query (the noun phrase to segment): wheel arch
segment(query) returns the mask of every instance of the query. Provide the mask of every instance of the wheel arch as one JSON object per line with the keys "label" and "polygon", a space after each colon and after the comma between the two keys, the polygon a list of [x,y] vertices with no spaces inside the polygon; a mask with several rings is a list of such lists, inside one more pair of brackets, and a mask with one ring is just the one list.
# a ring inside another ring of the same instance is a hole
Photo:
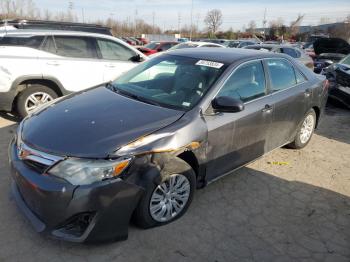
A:
{"label": "wheel arch", "polygon": [[67,94],[70,93],[66,90],[64,88],[60,81],[55,78],[51,77],[47,77],[43,78],[42,76],[38,75],[31,75],[33,76],[18,77],[13,83],[11,88],[13,95],[14,93],[12,104],[12,108],[14,108],[14,106],[17,100],[19,93],[26,89],[26,88],[30,87],[30,85],[38,84],[46,86],[54,91],[58,96],[62,96]]}
{"label": "wheel arch", "polygon": [[315,111],[316,117],[316,123],[315,128],[319,127],[318,126],[321,112],[319,107],[318,106],[314,106],[311,108]]}

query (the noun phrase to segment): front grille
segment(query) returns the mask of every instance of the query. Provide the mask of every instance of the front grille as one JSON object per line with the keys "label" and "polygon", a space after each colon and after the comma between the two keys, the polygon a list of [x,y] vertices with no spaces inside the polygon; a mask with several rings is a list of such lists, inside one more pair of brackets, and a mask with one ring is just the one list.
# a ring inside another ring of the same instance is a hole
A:
{"label": "front grille", "polygon": [[56,163],[64,159],[61,157],[45,153],[32,148],[31,148],[22,142],[17,147],[17,154],[19,159],[21,160],[30,168],[41,174],[45,173],[49,167],[53,166]]}
{"label": "front grille", "polygon": [[32,169],[37,172],[41,174],[44,174],[49,167],[50,166],[45,165],[41,163],[30,160],[24,160],[23,162]]}

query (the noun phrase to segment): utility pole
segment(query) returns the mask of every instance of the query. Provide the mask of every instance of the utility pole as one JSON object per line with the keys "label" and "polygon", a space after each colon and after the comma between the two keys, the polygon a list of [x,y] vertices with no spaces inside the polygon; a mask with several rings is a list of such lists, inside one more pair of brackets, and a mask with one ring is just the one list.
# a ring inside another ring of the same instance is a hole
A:
{"label": "utility pole", "polygon": [[84,24],[85,22],[85,17],[84,12],[84,8],[81,9],[82,13],[82,20]]}
{"label": "utility pole", "polygon": [[153,23],[152,21],[153,27],[152,26],[153,36],[155,33],[155,12],[152,12],[152,17]]}
{"label": "utility pole", "polygon": [[197,22],[196,20],[197,34],[197,38],[198,36],[199,28],[199,24],[200,18],[201,16],[199,12],[196,17]]}
{"label": "utility pole", "polygon": [[181,13],[178,13],[178,31],[181,37]]}
{"label": "utility pole", "polygon": [[193,28],[193,0],[191,0],[191,16],[190,31],[190,41],[192,40]]}
{"label": "utility pole", "polygon": [[264,40],[266,40],[266,22],[267,24],[266,15],[267,10],[265,7],[264,15],[263,24],[264,36]]}

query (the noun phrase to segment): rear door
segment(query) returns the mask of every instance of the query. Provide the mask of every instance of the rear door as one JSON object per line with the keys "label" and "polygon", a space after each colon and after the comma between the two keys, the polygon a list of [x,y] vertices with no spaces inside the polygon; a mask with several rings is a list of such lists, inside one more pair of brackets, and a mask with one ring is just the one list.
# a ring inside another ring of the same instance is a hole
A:
{"label": "rear door", "polygon": [[92,38],[76,36],[57,35],[55,36],[49,36],[46,40],[42,47],[42,50],[57,55],[55,56],[49,56],[45,58],[41,58],[43,66],[43,75],[44,77],[56,78],[63,86],[67,91],[74,92],[89,88],[102,83],[103,81],[103,70],[102,63],[99,61],[94,43]]}
{"label": "rear door", "polygon": [[311,99],[311,90],[307,88],[307,80],[305,76],[286,59],[282,58],[264,59],[270,81],[270,91],[273,102],[273,117],[269,135],[270,135],[268,149],[268,151],[281,146],[292,140],[297,127],[305,114],[308,107],[309,99]]}
{"label": "rear door", "polygon": [[245,105],[245,109],[237,113],[218,113],[206,115],[205,118],[208,129],[208,145],[207,158],[208,156],[207,172],[209,181],[249,162],[264,154],[266,150],[268,131],[271,123],[272,117],[271,97],[267,95],[267,85],[265,79],[264,68],[261,60],[257,60],[240,65],[228,79],[216,96],[226,96],[242,100]]}
{"label": "rear door", "polygon": [[137,54],[136,52],[124,45],[118,42],[107,39],[98,38],[96,39],[99,55],[99,56],[103,64],[103,78],[104,82],[115,80],[118,76],[134,67],[139,63],[131,61]]}

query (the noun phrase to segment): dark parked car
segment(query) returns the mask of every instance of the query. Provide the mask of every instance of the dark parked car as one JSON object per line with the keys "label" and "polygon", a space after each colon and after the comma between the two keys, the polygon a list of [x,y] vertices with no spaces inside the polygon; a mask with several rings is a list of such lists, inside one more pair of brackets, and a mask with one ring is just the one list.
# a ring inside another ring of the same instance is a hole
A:
{"label": "dark parked car", "polygon": [[243,48],[248,49],[252,49],[265,51],[269,51],[279,53],[283,53],[292,57],[296,59],[312,70],[314,69],[314,63],[311,57],[298,48],[294,47],[290,45],[272,44],[257,44],[255,45],[250,45]]}
{"label": "dark parked car", "polygon": [[316,56],[314,60],[314,73],[321,73],[322,69],[331,65],[334,63],[337,63],[342,59],[348,54],[350,53],[350,46],[345,40],[337,38],[321,38],[316,40],[313,45],[315,54]]}
{"label": "dark parked car", "polygon": [[38,232],[45,232],[57,238],[77,242],[88,242],[127,239],[128,225],[132,215],[137,225],[146,228],[167,224],[181,217],[189,207],[195,190],[277,148],[287,144],[294,148],[303,148],[308,144],[321,115],[327,98],[328,86],[324,76],[317,75],[288,56],[251,50],[235,50],[223,48],[199,48],[178,50],[147,61],[128,72],[113,82],[79,93],[67,96],[44,106],[21,122],[15,139],[9,147],[10,163],[12,170],[14,199]]}
{"label": "dark parked car", "polygon": [[337,101],[341,103],[345,106],[350,109],[350,54],[337,63],[323,69],[322,74],[326,75],[326,76],[330,83],[329,94],[330,98]]}
{"label": "dark parked car", "polygon": [[152,42],[144,46],[140,46],[136,47],[139,51],[148,56],[156,53],[166,51],[172,47],[180,43],[176,42],[169,42],[163,41],[165,42]]}

